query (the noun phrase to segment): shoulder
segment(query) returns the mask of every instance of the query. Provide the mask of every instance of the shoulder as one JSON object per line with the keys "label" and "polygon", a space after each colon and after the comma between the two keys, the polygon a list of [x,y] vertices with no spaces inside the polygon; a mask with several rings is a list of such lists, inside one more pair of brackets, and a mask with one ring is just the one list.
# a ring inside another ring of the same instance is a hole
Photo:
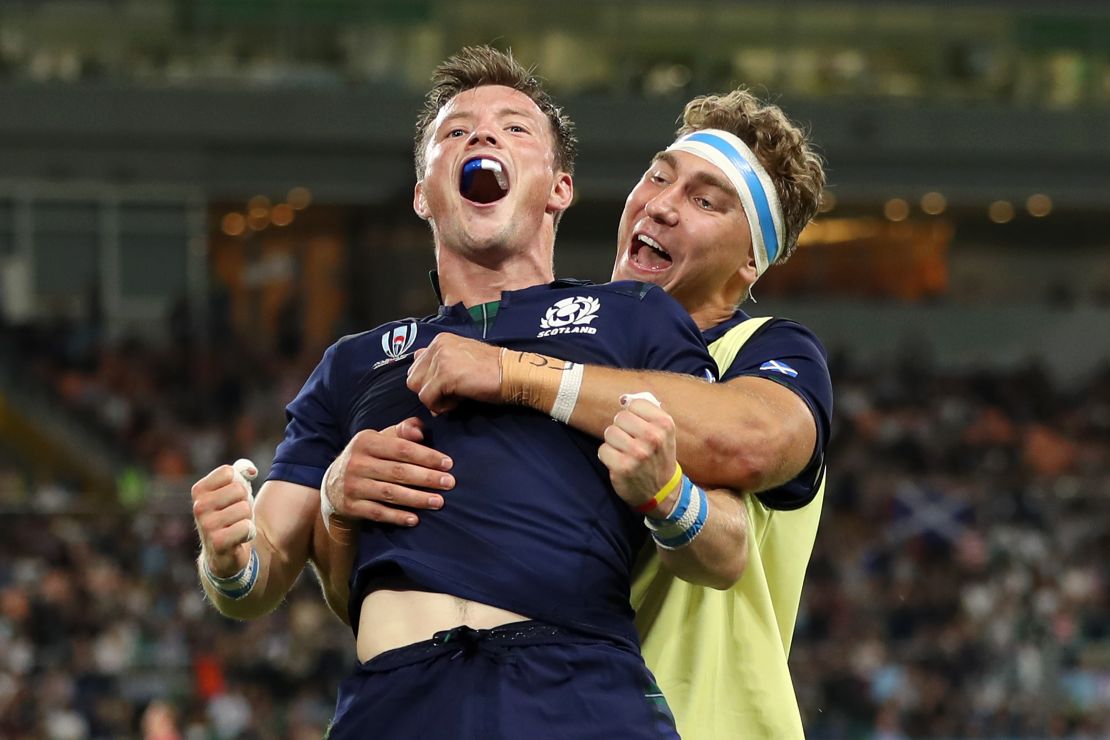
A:
{"label": "shoulder", "polygon": [[437,318],[434,316],[420,318],[410,317],[399,319],[381,324],[372,329],[342,336],[328,350],[357,351],[369,345],[381,343],[381,337],[390,335],[399,330],[417,334],[424,326],[433,322]]}
{"label": "shoulder", "polygon": [[[722,370],[724,376],[729,377],[741,375],[761,375],[770,379],[802,382],[803,377],[824,386],[830,384],[826,350],[814,333],[802,324],[788,319],[773,318],[760,325],[739,347],[732,350],[736,353]],[[748,322],[740,322],[731,331],[742,333]],[[726,332],[719,338],[726,343],[730,334]]]}
{"label": "shoulder", "polygon": [[651,283],[628,280],[624,280],[591,286],[596,292],[597,298],[613,297],[620,304],[631,310],[647,306],[653,311],[675,316],[683,321],[693,323],[684,307],[659,286]]}
{"label": "shoulder", "polygon": [[629,280],[623,280],[592,286],[604,294],[618,295],[639,302],[649,301],[659,298],[674,302],[663,289],[651,283]]}
{"label": "shoulder", "polygon": [[[805,396],[811,396],[815,404],[824,408],[831,408],[832,389],[826,351],[819,339],[805,326],[795,321],[775,318],[767,320],[748,336],[743,335],[744,330],[753,326],[755,321],[740,321],[711,344],[711,349],[721,365],[721,379],[726,381],[743,376],[756,376],[775,381],[801,391]],[[736,332],[739,337],[738,343],[728,348],[729,332]],[[731,350],[724,353],[719,347]]]}
{"label": "shoulder", "polygon": [[333,346],[347,345],[358,346],[365,341],[373,341],[384,333],[393,329],[415,325],[419,327],[432,322],[436,319],[435,315],[426,317],[406,317],[381,324],[371,329],[342,336],[337,340]]}
{"label": "shoulder", "polygon": [[616,281],[605,283],[594,283],[586,280],[560,279],[550,284],[527,291],[530,300],[544,301],[550,299],[564,299],[578,296],[607,297],[617,297],[634,302],[661,300],[677,304],[661,287],[650,283],[630,280]]}
{"label": "shoulder", "polygon": [[814,333],[802,324],[787,318],[771,317],[753,317],[738,309],[731,317],[704,331],[704,337],[708,345],[725,344],[739,345],[734,356],[735,361],[770,349],[774,352],[800,353],[815,356],[825,363],[827,354],[823,345]]}
{"label": "shoulder", "polygon": [[359,359],[372,355],[385,354],[394,357],[411,350],[424,327],[433,321],[435,317],[416,318],[409,317],[388,322],[366,331],[345,335],[341,337],[325,351],[324,362],[335,364],[358,363]]}
{"label": "shoulder", "polygon": [[757,367],[766,359],[804,356],[824,367],[827,363],[827,354],[823,345],[813,332],[803,325],[791,319],[765,316],[752,317],[738,308],[730,317],[703,332],[703,336],[725,371],[730,369],[734,372],[754,361]]}
{"label": "shoulder", "polygon": [[831,415],[833,390],[825,349],[813,332],[800,323],[787,319],[773,319],[766,322],[746,340],[726,366],[722,367],[721,378],[725,382],[741,377],[761,377],[778,383],[798,392],[810,406],[826,439]]}
{"label": "shoulder", "polygon": [[594,283],[590,281],[571,279],[559,279],[549,285],[552,294],[563,295],[586,294],[600,296],[620,296],[634,300],[643,300],[648,293],[653,291],[665,295],[661,288],[650,283],[630,280],[615,281],[606,283]]}
{"label": "shoulder", "polygon": [[752,341],[772,342],[788,346],[793,345],[815,352],[827,359],[827,353],[821,341],[809,328],[798,322],[787,318],[772,317],[753,334]]}

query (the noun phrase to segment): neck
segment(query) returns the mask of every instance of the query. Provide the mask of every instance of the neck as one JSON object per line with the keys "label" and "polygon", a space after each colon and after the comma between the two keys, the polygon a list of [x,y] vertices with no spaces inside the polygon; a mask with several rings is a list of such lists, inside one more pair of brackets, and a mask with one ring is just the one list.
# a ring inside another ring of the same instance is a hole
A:
{"label": "neck", "polygon": [[737,307],[747,296],[751,286],[738,280],[734,280],[722,290],[712,296],[702,296],[695,300],[688,300],[694,296],[673,295],[687,310],[701,331],[705,331],[732,317]]}
{"label": "neck", "polygon": [[515,254],[505,259],[477,262],[452,250],[439,247],[437,251],[437,265],[443,304],[449,306],[460,302],[467,307],[500,299],[502,292],[522,289],[551,282],[554,278],[551,250],[530,250],[525,253]]}
{"label": "neck", "polygon": [[739,305],[748,298],[754,281],[748,282],[744,278],[740,270],[726,282],[708,295],[686,294],[677,289],[671,293],[686,309],[702,332],[719,324],[733,316]]}
{"label": "neck", "polygon": [[702,332],[717,325],[730,318],[736,310],[736,303],[724,304],[715,304],[706,304],[694,309],[688,309],[691,315],[698,327]]}

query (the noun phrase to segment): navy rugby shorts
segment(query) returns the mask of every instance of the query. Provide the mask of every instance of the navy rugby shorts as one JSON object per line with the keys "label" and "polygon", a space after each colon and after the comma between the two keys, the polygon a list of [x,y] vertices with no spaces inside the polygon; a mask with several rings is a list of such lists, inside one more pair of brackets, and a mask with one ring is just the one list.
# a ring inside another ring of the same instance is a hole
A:
{"label": "navy rugby shorts", "polygon": [[331,740],[610,740],[678,739],[673,717],[641,656],[624,646],[530,620],[483,631],[463,626],[436,634],[433,639],[388,651],[362,664],[340,685],[336,713],[327,737]]}

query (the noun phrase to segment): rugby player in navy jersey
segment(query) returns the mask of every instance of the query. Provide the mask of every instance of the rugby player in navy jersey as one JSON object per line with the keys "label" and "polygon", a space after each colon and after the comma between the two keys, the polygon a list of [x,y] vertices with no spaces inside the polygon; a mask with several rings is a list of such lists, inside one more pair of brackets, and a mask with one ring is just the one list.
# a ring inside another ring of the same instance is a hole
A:
{"label": "rugby player in navy jersey", "polygon": [[[287,411],[289,421],[270,474],[252,507],[243,477],[228,465],[217,469],[193,486],[194,512],[202,543],[198,565],[204,589],[221,613],[246,619],[275,608],[308,561],[315,562],[333,608],[346,599],[360,665],[341,686],[331,738],[675,738],[673,720],[640,656],[630,600],[631,569],[649,532],[632,504],[614,494],[608,470],[597,457],[599,441],[565,423],[573,411],[584,365],[637,367],[714,378],[713,364],[692,318],[658,286],[631,280],[599,286],[552,279],[552,255],[556,222],[572,198],[572,126],[534,80],[507,55],[484,48],[466,50],[440,66],[417,130],[414,210],[432,226],[442,305],[436,316],[398,321],[341,340],[330,348]],[[359,471],[360,455],[390,428],[398,441],[419,437],[434,451],[403,463],[425,464],[436,481],[450,468],[451,502],[416,526],[369,520],[338,538],[357,545],[354,568],[333,558],[332,539],[320,528],[320,487],[330,466],[340,478]],[[498,344],[526,383],[530,373],[559,378],[554,387],[537,387],[533,401],[541,409],[465,402],[433,416],[406,385],[416,354],[447,333]],[[541,351],[560,354],[558,365],[549,365]]]}
{"label": "rugby player in navy jersey", "polygon": [[[704,487],[737,491],[675,487],[658,508],[687,517],[686,528],[654,529],[654,552],[645,561],[632,594],[645,657],[657,677],[685,736],[697,738],[802,737],[802,723],[786,663],[804,576],[820,515],[832,401],[831,385],[823,348],[809,330],[789,320],[752,319],[738,308],[766,268],[789,258],[805,225],[816,213],[824,181],[823,167],[802,133],[776,106],[765,105],[744,90],[696,99],[687,104],[676,142],[656,156],[628,198],[620,223],[614,278],[657,283],[678,299],[695,319],[718,362],[721,382],[710,386],[682,376],[587,366],[569,424],[606,441],[600,451],[618,494],[630,502],[643,501],[681,472]],[[529,385],[552,381],[532,376],[522,390],[509,356],[480,343],[449,336],[439,337],[416,362],[409,383],[428,407],[441,414],[463,399],[510,403],[534,403]],[[326,491],[342,514],[383,502],[375,496],[384,476],[349,472]],[[646,400],[620,401],[630,391],[648,391],[663,404],[661,409]],[[408,487],[396,497],[409,507],[424,508]],[[410,460],[419,446],[401,442]],[[687,514],[697,507],[701,525]]]}

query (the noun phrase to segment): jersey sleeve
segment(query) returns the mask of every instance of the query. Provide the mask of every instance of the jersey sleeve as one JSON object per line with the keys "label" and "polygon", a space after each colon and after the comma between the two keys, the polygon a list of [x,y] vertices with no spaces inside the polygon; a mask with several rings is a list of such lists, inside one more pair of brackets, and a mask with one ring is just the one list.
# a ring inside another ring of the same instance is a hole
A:
{"label": "jersey sleeve", "polygon": [[709,354],[702,336],[696,324],[683,307],[658,286],[648,285],[641,298],[641,309],[637,317],[642,344],[642,364],[636,366],[644,369],[665,371],[693,375],[712,382],[717,379],[716,365]]}
{"label": "jersey sleeve", "polygon": [[327,468],[343,449],[347,440],[343,431],[344,425],[335,400],[340,396],[336,387],[338,344],[329,348],[294,400],[286,406],[287,424],[282,442],[278,446],[268,479],[285,481],[315,488],[320,486]]}
{"label": "jersey sleeve", "polygon": [[740,377],[762,377],[782,385],[793,391],[806,403],[813,415],[816,427],[816,445],[809,463],[799,476],[780,487],[756,495],[769,508],[796,510],[813,499],[824,472],[824,455],[830,433],[833,402],[832,385],[824,348],[812,332],[796,322],[779,319],[771,322],[748,341],[720,379],[724,382]]}

